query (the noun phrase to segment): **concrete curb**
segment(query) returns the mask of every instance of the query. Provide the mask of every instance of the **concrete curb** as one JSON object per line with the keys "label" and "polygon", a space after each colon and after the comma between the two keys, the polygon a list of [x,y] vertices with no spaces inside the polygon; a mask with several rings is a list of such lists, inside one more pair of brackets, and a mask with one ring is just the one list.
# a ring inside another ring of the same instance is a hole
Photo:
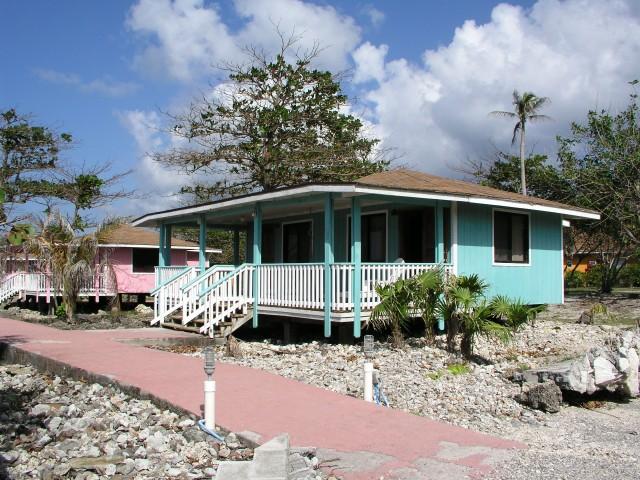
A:
{"label": "concrete curb", "polygon": [[290,447],[288,434],[282,434],[265,443],[261,446],[255,449],[253,460],[248,462],[226,461],[219,464],[216,476],[216,480],[287,480],[288,476]]}

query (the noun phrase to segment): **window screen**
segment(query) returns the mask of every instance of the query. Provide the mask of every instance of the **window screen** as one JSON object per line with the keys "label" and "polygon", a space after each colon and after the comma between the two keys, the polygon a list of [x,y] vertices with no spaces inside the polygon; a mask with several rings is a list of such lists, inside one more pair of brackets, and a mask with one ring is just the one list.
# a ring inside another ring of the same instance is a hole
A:
{"label": "window screen", "polygon": [[158,249],[148,248],[132,248],[132,269],[133,273],[153,273],[154,269],[158,262]]}
{"label": "window screen", "polygon": [[[386,238],[387,234],[386,229],[386,213],[377,213],[375,214],[365,214],[361,216],[361,258],[362,262],[386,262],[386,249],[387,251]],[[347,224],[347,248],[349,261],[351,261],[351,217],[349,217]]]}
{"label": "window screen", "polygon": [[506,212],[494,211],[494,261],[497,263],[529,263],[529,219],[528,215]]}

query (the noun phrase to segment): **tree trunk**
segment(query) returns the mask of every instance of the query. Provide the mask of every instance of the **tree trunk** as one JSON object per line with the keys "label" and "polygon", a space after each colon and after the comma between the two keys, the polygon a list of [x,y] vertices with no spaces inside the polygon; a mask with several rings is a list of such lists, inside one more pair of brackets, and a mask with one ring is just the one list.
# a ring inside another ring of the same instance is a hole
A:
{"label": "tree trunk", "polygon": [[459,325],[459,320],[455,315],[451,315],[446,323],[447,335],[447,349],[450,353],[455,351],[455,345],[456,337],[459,331],[460,323]]}
{"label": "tree trunk", "polygon": [[393,322],[392,329],[392,341],[395,347],[402,347],[404,344],[404,336],[399,322],[397,320]]}
{"label": "tree trunk", "polygon": [[522,127],[520,133],[520,160],[521,178],[521,182],[522,194],[526,196],[527,195],[525,167],[525,130],[524,123],[522,123]]}
{"label": "tree trunk", "polygon": [[461,352],[465,358],[470,359],[473,353],[473,338],[469,333],[464,333],[461,342]]}

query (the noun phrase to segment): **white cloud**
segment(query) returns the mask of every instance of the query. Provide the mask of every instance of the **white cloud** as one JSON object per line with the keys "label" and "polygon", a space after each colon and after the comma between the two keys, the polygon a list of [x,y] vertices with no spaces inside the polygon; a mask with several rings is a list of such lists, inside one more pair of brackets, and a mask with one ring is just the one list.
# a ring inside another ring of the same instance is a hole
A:
{"label": "white cloud", "polygon": [[335,70],[349,67],[349,54],[360,41],[360,29],[352,18],[341,14],[333,7],[316,5],[298,0],[272,0],[268,2],[244,0],[234,0],[235,13],[242,19],[242,24],[234,31],[222,20],[216,4],[205,4],[203,0],[140,0],[131,8],[127,21],[128,28],[140,35],[144,45],[134,61],[139,69],[186,82],[194,81],[204,74],[210,74],[212,68],[228,61],[242,61],[242,47],[257,46],[271,53],[280,48],[280,39],[276,30],[287,36],[293,33],[302,37],[296,46],[303,50],[309,50],[317,43],[322,48],[316,60],[318,66]]}
{"label": "white cloud", "polygon": [[384,21],[386,17],[385,13],[371,5],[367,5],[363,8],[363,12],[368,16],[369,20],[374,27],[379,27]]}
{"label": "white cloud", "polygon": [[[138,164],[134,171],[138,183],[141,187],[141,193],[147,196],[147,202],[153,205],[154,210],[175,206],[178,200],[175,194],[181,186],[187,182],[187,178],[177,172],[162,166],[153,160],[152,154],[177,145],[179,141],[162,130],[162,120],[158,113],[152,111],[130,110],[116,113],[120,122],[129,132],[135,140],[137,153],[139,160]],[[132,213],[140,213],[139,204]]]}
{"label": "white cloud", "polygon": [[551,97],[553,103],[543,112],[554,118],[553,122],[532,126],[529,131],[528,147],[551,155],[555,150],[555,134],[567,132],[571,121],[584,119],[588,108],[624,106],[629,92],[626,82],[640,76],[640,68],[636,60],[640,55],[640,21],[631,1],[594,2],[585,0],[541,0],[530,10],[504,4],[494,7],[490,22],[481,25],[469,20],[456,30],[452,42],[438,49],[425,51],[422,64],[413,64],[403,59],[380,62],[388,55],[386,45],[377,47],[366,43],[353,53],[356,66],[354,81],[376,80],[375,85],[360,93],[370,104],[372,122],[377,123],[383,132],[386,146],[396,147],[405,154],[405,163],[435,173],[452,174],[449,166],[459,164],[468,157],[477,158],[490,151],[491,141],[508,150],[512,126],[508,121],[487,117],[490,110],[511,110],[511,94],[514,89],[534,91],[538,95]]}
{"label": "white cloud", "polygon": [[352,54],[355,64],[355,68],[353,78],[353,82],[357,84],[373,80],[380,82],[384,81],[385,71],[385,58],[388,52],[388,45],[375,46],[367,42],[358,47]]}
{"label": "white cloud", "polygon": [[38,77],[44,80],[52,83],[76,87],[81,91],[89,93],[98,93],[114,97],[123,96],[134,93],[140,86],[131,82],[123,82],[117,81],[107,78],[98,79],[87,81],[83,80],[80,76],[70,73],[65,73],[49,69],[37,69],[35,72]]}

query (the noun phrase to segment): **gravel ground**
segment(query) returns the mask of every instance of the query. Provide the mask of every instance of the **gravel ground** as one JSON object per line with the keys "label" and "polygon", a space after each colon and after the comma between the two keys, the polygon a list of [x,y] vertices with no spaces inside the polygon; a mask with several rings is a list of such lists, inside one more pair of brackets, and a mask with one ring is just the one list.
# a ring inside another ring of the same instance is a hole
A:
{"label": "gravel ground", "polygon": [[150,327],[150,323],[153,313],[153,309],[145,310],[148,313],[139,313],[134,310],[118,312],[108,312],[100,311],[94,314],[78,314],[72,322],[57,317],[52,315],[43,315],[34,310],[21,308],[15,306],[1,311],[0,314],[5,317],[44,325],[63,330],[85,330],[108,329],[135,328],[146,328]]}
{"label": "gravel ground", "polygon": [[[167,410],[160,410],[149,401],[132,398],[115,388],[80,382],[38,373],[32,367],[20,365],[6,365],[0,368],[0,479],[21,479],[36,478],[49,480],[71,478],[82,480],[112,478],[143,479],[157,479],[172,478],[183,479],[214,478],[219,460],[251,460],[254,450],[242,446],[234,434],[227,435],[225,445],[212,441],[198,429],[193,420]],[[314,473],[310,478],[324,478]]]}
{"label": "gravel ground", "polygon": [[[598,299],[574,301],[552,309],[539,317],[534,326],[525,327],[508,345],[480,339],[476,351],[479,361],[468,363],[444,350],[444,336],[437,337],[434,345],[417,338],[410,339],[404,349],[395,349],[385,343],[376,343],[376,360],[383,382],[384,391],[394,408],[525,443],[530,447],[496,469],[491,478],[501,480],[522,478],[527,480],[572,478],[589,479],[638,479],[640,451],[640,399],[626,403],[588,402],[581,406],[565,405],[559,414],[551,414],[529,409],[515,401],[514,396],[520,392],[520,386],[509,381],[514,372],[574,357],[593,346],[602,345],[626,326],[611,325],[621,309],[626,316],[639,315],[640,300],[609,300],[610,317],[601,325],[583,325],[572,323]],[[362,398],[362,355],[360,346],[334,345],[317,342],[280,346],[265,342],[239,342],[241,356],[223,358],[228,362],[265,370],[347,395]],[[187,355],[200,355],[200,348],[181,346],[170,350]],[[225,355],[225,350],[218,346],[218,355]]]}

